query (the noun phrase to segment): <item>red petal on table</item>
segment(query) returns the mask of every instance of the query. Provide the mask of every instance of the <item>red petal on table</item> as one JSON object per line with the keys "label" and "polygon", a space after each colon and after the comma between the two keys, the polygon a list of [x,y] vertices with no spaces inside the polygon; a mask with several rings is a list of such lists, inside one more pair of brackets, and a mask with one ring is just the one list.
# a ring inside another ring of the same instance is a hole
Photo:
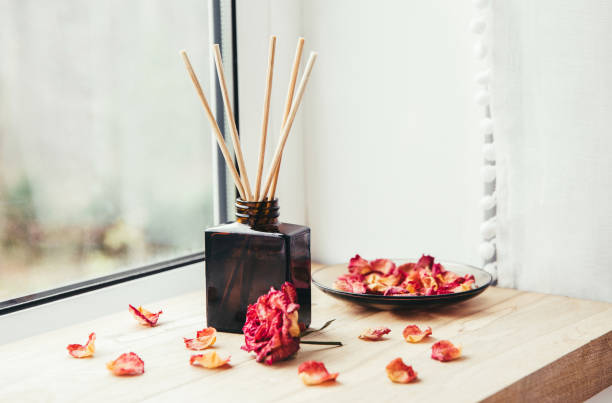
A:
{"label": "red petal on table", "polygon": [[202,330],[198,331],[195,339],[190,339],[184,338],[184,341],[187,348],[193,350],[203,350],[213,345],[216,341],[216,329],[212,327],[209,327]]}
{"label": "red petal on table", "polygon": [[391,381],[398,383],[408,383],[412,381],[417,378],[417,374],[412,367],[405,364],[401,358],[396,358],[389,363],[386,367],[386,371],[388,376]]}
{"label": "red petal on table", "polygon": [[107,363],[107,367],[113,374],[118,376],[131,375],[140,375],[144,373],[144,362],[136,353],[131,352],[129,353],[125,353],[121,355],[115,360]]}
{"label": "red petal on table", "polygon": [[70,355],[76,358],[81,358],[90,357],[94,355],[95,349],[95,342],[96,336],[93,331],[89,336],[87,343],[85,345],[75,344],[71,344],[67,346],[68,351]]}
{"label": "red petal on table", "polygon": [[450,361],[459,358],[461,355],[461,348],[453,345],[450,341],[446,340],[442,340],[432,345],[432,353],[431,358],[436,360],[443,361]]}
{"label": "red petal on table", "polygon": [[370,264],[373,270],[381,273],[385,276],[390,274],[394,271],[396,267],[395,263],[388,259],[377,259],[372,261],[371,260]]}
{"label": "red petal on table", "polygon": [[136,308],[129,304],[129,309],[132,314],[137,321],[143,325],[152,327],[156,325],[160,315],[164,312],[160,311],[157,313],[153,313],[141,307]]}
{"label": "red petal on table", "polygon": [[377,327],[375,328],[369,328],[364,330],[359,336],[360,339],[370,340],[374,341],[381,340],[383,336],[391,332],[391,329],[390,329],[386,327]]}
{"label": "red petal on table", "polygon": [[216,351],[212,351],[203,354],[195,355],[191,356],[190,360],[190,364],[194,366],[199,366],[211,369],[220,367],[228,364],[230,360],[231,356],[226,357],[228,358],[223,359],[218,355]]}
{"label": "red petal on table", "polygon": [[315,385],[320,384],[327,381],[335,381],[339,373],[329,373],[325,366],[322,362],[312,361],[308,361],[301,364],[298,368],[298,375],[302,381],[306,385]]}
{"label": "red petal on table", "polygon": [[367,260],[362,258],[358,253],[352,258],[350,259],[348,267],[350,273],[362,275],[366,274],[372,271],[372,268]]}
{"label": "red petal on table", "polygon": [[412,343],[417,343],[421,341],[426,337],[432,334],[432,330],[431,327],[427,327],[423,332],[417,325],[408,325],[403,331],[403,336],[406,341]]}

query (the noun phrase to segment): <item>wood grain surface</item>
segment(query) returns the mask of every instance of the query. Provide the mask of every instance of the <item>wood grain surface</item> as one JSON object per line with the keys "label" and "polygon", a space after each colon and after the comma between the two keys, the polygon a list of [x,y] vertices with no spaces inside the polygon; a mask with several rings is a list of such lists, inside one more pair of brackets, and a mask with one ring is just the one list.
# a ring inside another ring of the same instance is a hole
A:
{"label": "wood grain surface", "polygon": [[[220,333],[214,348],[221,355],[232,354],[231,367],[213,370],[189,366],[191,352],[185,348],[182,337],[193,337],[205,324],[204,293],[188,294],[147,306],[151,310],[164,309],[156,328],[141,327],[126,310],[99,319],[75,318],[75,325],[39,335],[0,347],[0,401],[15,402],[34,401],[177,401],[243,402],[298,401],[396,401],[408,399],[415,401],[581,401],[612,384],[612,304],[491,287],[479,297],[451,306],[407,311],[377,311],[338,300],[313,289],[313,328],[330,319],[337,318],[330,327],[304,339],[343,341],[343,347],[304,345],[293,359],[270,366],[257,363],[250,354],[240,350],[243,340],[241,335]],[[305,387],[297,376],[297,366],[307,360],[323,361],[330,372],[340,372],[338,382],[317,386]],[[120,353],[135,351],[145,361],[145,374],[138,377],[114,377],[105,367],[105,363],[116,358]],[[386,363],[399,356],[419,373],[419,381],[406,385],[390,383],[385,372]],[[441,363],[430,358],[432,344],[443,338],[463,346],[464,357],[456,361]],[[69,343],[84,343],[91,330],[97,333],[95,357],[88,359],[74,359],[67,354],[66,347]],[[402,339],[401,332],[408,323],[433,327],[433,337],[419,344],[408,344]],[[368,342],[357,338],[363,328],[388,325],[393,331],[382,341]]]}

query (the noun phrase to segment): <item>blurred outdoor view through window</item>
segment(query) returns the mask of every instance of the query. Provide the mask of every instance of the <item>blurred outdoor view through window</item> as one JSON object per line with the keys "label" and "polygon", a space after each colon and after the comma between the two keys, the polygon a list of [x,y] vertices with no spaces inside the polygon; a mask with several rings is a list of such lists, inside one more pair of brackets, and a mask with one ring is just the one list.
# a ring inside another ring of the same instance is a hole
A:
{"label": "blurred outdoor view through window", "polygon": [[207,0],[82,1],[76,0],[0,0],[0,301],[203,250],[202,230],[212,222],[211,146],[209,128],[178,53],[181,48],[187,48],[204,86],[209,87]]}

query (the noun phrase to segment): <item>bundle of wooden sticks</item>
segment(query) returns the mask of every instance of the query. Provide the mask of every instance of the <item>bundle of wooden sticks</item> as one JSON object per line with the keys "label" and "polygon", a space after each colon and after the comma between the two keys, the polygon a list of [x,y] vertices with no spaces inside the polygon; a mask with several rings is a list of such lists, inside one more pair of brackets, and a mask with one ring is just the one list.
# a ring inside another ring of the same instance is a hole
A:
{"label": "bundle of wooden sticks", "polygon": [[304,43],[304,38],[299,38],[294,59],[283,115],[280,138],[262,190],[262,175],[265,153],[274,65],[276,42],[276,37],[272,36],[270,40],[262,125],[257,176],[255,187],[255,193],[252,192],[245,165],[237,128],[230,101],[222,62],[220,49],[218,44],[213,45],[213,52],[224,104],[228,116],[232,142],[238,164],[238,170],[234,164],[219,127],[212,112],[185,50],[180,51],[184,61],[211,125],[219,146],[229,168],[241,198],[246,201],[253,201],[274,200],[283,151],[317,56],[317,52],[311,52],[294,98],[294,94]]}

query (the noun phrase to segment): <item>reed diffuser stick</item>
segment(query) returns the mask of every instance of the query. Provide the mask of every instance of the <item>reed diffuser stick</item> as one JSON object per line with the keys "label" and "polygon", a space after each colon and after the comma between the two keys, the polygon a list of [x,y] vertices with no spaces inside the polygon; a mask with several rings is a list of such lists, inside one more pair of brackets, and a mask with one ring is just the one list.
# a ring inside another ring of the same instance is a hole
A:
{"label": "reed diffuser stick", "polygon": [[274,176],[275,171],[280,164],[280,160],[290,131],[298,109],[299,109],[300,104],[313,67],[318,53],[312,51],[306,66],[299,86],[296,97],[292,104],[288,120],[282,130],[282,134],[279,141],[272,164],[267,177],[265,189],[263,194],[267,194]]}
{"label": "reed diffuser stick", "polygon": [[255,189],[255,200],[260,201],[260,195],[262,174],[265,155],[265,151],[267,135],[269,116],[271,91],[272,85],[275,56],[276,36],[271,36],[269,45],[268,64],[264,104],[262,124],[262,129],[259,154],[258,168]]}
{"label": "reed diffuser stick", "polygon": [[[285,104],[281,128],[285,125],[291,109],[300,64],[304,45],[304,38],[300,37],[298,41],[290,78],[289,86]],[[275,171],[269,198],[270,200],[274,200],[277,185],[280,168],[282,161],[282,155],[278,165]]]}
{"label": "reed diffuser stick", "polygon": [[222,96],[230,124],[231,137],[240,171],[240,175],[247,200],[252,201],[254,198],[252,194],[243,155],[241,147],[236,124],[230,101],[228,88],[227,87],[221,55],[219,44],[214,44],[213,49],[219,82],[222,92]]}
{"label": "reed diffuser stick", "polygon": [[230,153],[226,145],[222,134],[201,87],[198,79],[193,69],[187,54],[185,50],[181,50],[180,53],[184,61],[187,70],[189,74],[209,120],[211,124],[219,146],[232,175],[236,186],[241,197],[244,199],[245,195],[239,175],[234,164]]}

